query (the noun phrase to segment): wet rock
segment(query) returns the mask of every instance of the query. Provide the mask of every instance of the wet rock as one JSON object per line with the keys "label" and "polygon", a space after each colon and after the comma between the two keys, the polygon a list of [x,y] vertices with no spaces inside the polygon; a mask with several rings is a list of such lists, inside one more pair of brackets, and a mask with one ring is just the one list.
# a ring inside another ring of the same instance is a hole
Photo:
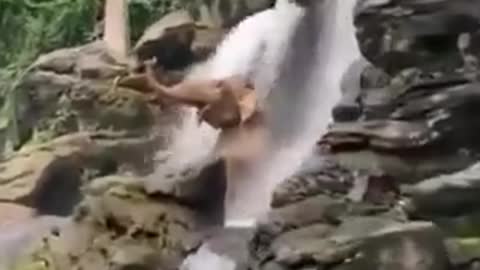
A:
{"label": "wet rock", "polygon": [[199,5],[192,6],[192,14],[200,23],[219,28],[230,28],[232,27],[244,18],[252,14],[274,6],[275,1],[269,0],[229,0],[225,1],[223,0],[207,1],[201,0]]}
{"label": "wet rock", "polygon": [[131,63],[133,69],[140,70],[143,68],[142,61],[156,57],[157,63],[169,73],[176,71],[184,72],[192,63],[206,60],[216,48],[230,28],[234,27],[238,23],[246,17],[262,10],[272,7],[275,2],[271,0],[253,1],[249,0],[235,1],[225,1],[200,1],[196,4],[191,6],[187,9],[174,11],[166,15],[147,29],[134,47],[133,52],[134,56]]}
{"label": "wet rock", "polygon": [[83,46],[67,49],[63,49],[41,56],[32,66],[21,82],[18,91],[18,111],[17,118],[20,134],[24,134],[21,143],[42,142],[66,134],[79,131],[93,131],[103,129],[112,129],[117,131],[134,132],[148,134],[156,121],[165,122],[164,118],[171,118],[173,122],[177,113],[171,112],[164,112],[160,117],[158,108],[151,107],[146,99],[135,91],[120,87],[113,88],[113,78],[126,73],[127,68],[116,63],[109,53],[103,42],[98,41]]}
{"label": "wet rock", "polygon": [[381,1],[365,0],[358,2],[355,12],[355,25],[358,29],[357,36],[362,54],[374,64],[383,68],[390,74],[394,74],[403,69],[411,67],[417,67],[423,70],[442,70],[446,72],[451,72],[464,64],[457,46],[458,36],[462,33],[472,33],[478,30],[479,24],[478,3],[466,0],[456,1],[436,1],[432,2],[416,1]]}
{"label": "wet rock", "polygon": [[322,160],[323,162],[315,168],[315,171],[309,171],[303,174],[299,173],[280,184],[274,191],[271,203],[272,207],[281,207],[291,203],[297,202],[316,194],[347,194],[353,184],[354,178],[352,173],[334,162],[327,160]]}
{"label": "wet rock", "polygon": [[[149,193],[156,194],[160,194],[174,197],[179,201],[194,208],[197,212],[201,214],[201,219],[205,224],[218,225],[223,224],[225,211],[224,207],[225,195],[227,187],[226,171],[224,160],[215,160],[210,163],[201,165],[190,172],[190,175],[181,172],[177,177],[166,174],[172,178],[165,177],[164,179],[159,178],[152,184],[151,179],[145,181],[145,188]],[[199,171],[194,172],[195,169]]]}
{"label": "wet rock", "polygon": [[475,213],[479,202],[477,197],[479,187],[478,182],[480,178],[479,164],[475,164],[462,171],[451,174],[443,175],[425,180],[415,185],[407,186],[403,187],[405,195],[410,197],[412,205],[412,215],[425,217],[452,217],[466,215],[470,213]]}
{"label": "wet rock", "polygon": [[58,74],[68,74],[77,73],[81,78],[102,79],[112,78],[118,75],[125,73],[125,68],[120,66],[109,52],[105,44],[101,41],[97,41],[92,43],[82,46],[57,50],[39,57],[33,64],[31,68],[34,70],[38,70],[47,71]]}
{"label": "wet rock", "polygon": [[253,261],[254,269],[310,269],[305,267],[328,269],[392,269],[449,269],[449,262],[443,242],[443,234],[436,226],[428,222],[409,222],[401,215],[389,207],[384,207],[366,202],[354,203],[337,196],[316,195],[295,203],[273,209],[265,220],[261,222],[250,245]]}
{"label": "wet rock", "polygon": [[104,175],[127,169],[133,172],[141,173],[152,169],[153,165],[152,161],[155,151],[155,147],[160,147],[155,138],[134,138],[119,134],[104,132],[106,133],[82,133],[67,135],[56,139],[48,143],[30,146],[16,153],[8,159],[0,163],[0,199],[4,201],[17,202],[35,208],[40,214],[69,215],[76,204],[81,198],[80,187],[84,181],[95,175]]}
{"label": "wet rock", "polygon": [[124,66],[118,64],[115,59],[110,53],[107,48],[105,43],[101,42],[95,42],[84,47],[79,50],[79,55],[75,65],[75,71],[79,76],[80,78],[95,79],[112,79],[120,75],[127,74]]}
{"label": "wet rock", "polygon": [[195,211],[178,203],[173,199],[159,196],[153,197],[146,194],[141,186],[141,182],[133,178],[118,176],[110,176],[106,178],[101,178],[94,180],[85,189],[86,196],[75,212],[70,222],[63,226],[46,238],[42,245],[34,250],[31,258],[24,260],[30,263],[41,261],[47,261],[50,269],[70,269],[78,267],[87,269],[128,269],[134,267],[141,269],[176,269],[187,255],[196,249],[200,243],[200,236],[197,232],[197,224]]}
{"label": "wet rock", "polygon": [[333,119],[337,122],[345,122],[357,120],[361,114],[361,107],[359,103],[358,103],[362,85],[362,74],[366,67],[371,65],[363,57],[354,61],[344,73],[341,83],[340,87],[342,91],[342,98],[338,104],[334,107],[332,113]]}
{"label": "wet rock", "polygon": [[351,122],[338,122],[331,125],[328,132],[319,143],[329,148],[345,166],[357,165],[352,168],[383,172],[402,182],[413,182],[444,173],[449,173],[463,169],[474,163],[479,150],[476,135],[478,123],[471,118],[472,114],[478,106],[477,91],[478,85],[465,77],[453,74],[429,78],[419,78],[411,80],[394,78],[389,86],[378,89],[363,89],[358,101],[364,109],[359,121]]}
{"label": "wet rock", "polygon": [[[398,189],[392,179],[381,174],[376,174],[371,171],[357,171],[336,163],[336,159],[319,149],[311,156],[322,155],[323,159],[318,159],[316,170],[312,166],[289,178],[276,188],[272,201],[272,209],[264,218],[259,221],[253,238],[250,242],[251,264],[253,269],[438,269],[450,269],[450,260],[444,242],[445,235],[436,224],[426,221],[409,221]],[[359,188],[361,181],[366,185]]]}
{"label": "wet rock", "polygon": [[[46,156],[51,155],[53,160],[71,161],[72,168],[63,168],[67,172],[81,170],[80,181],[75,187],[75,193],[58,190],[58,181],[67,181],[73,179],[63,177],[56,179],[47,178],[36,184],[36,178],[28,178],[32,183],[21,191],[28,198],[45,198],[49,202],[48,207],[55,207],[53,214],[59,215],[59,206],[68,207],[69,211],[63,214],[70,216],[70,222],[48,237],[48,241],[34,248],[32,255],[24,258],[19,263],[23,265],[35,265],[46,261],[48,265],[67,269],[74,267],[82,267],[96,269],[128,269],[133,266],[142,269],[177,269],[184,258],[195,251],[200,245],[206,229],[223,223],[223,208],[225,185],[223,162],[208,163],[196,173],[186,175],[179,172],[175,182],[170,182],[163,178],[158,178],[156,188],[152,189],[147,178],[117,175],[120,173],[149,174],[157,163],[153,157],[158,151],[158,147],[152,147],[159,141],[125,137],[112,133],[97,134],[77,134],[58,139],[51,144],[34,146],[21,150],[24,156],[34,157],[39,152]],[[36,212],[45,211],[45,205],[34,200]],[[82,195],[72,204],[66,204],[77,194]],[[145,168],[146,163],[150,162],[150,170]],[[49,173],[47,168],[34,168],[39,171],[43,169]],[[134,169],[139,165],[144,167],[139,170]],[[25,203],[22,198],[15,201]],[[30,164],[23,163],[28,169]],[[160,148],[169,146],[160,144]],[[12,157],[11,162],[15,161],[16,157]]]}
{"label": "wet rock", "polygon": [[[333,111],[334,121],[317,145],[325,159],[313,159],[295,175],[278,186],[272,198],[272,210],[259,223],[250,247],[254,269],[475,269],[478,258],[474,238],[478,237],[479,212],[476,208],[476,164],[479,152],[477,111],[478,73],[477,51],[473,44],[477,43],[479,24],[478,4],[471,1],[382,1],[364,0],[358,2],[354,15],[358,41],[365,61],[360,60],[353,64],[344,76],[342,84],[342,98]],[[451,240],[463,248],[453,251]],[[459,238],[446,240],[446,233]]]}
{"label": "wet rock", "polygon": [[195,60],[191,48],[192,43],[195,37],[195,31],[196,25],[193,19],[187,11],[180,10],[166,15],[147,29],[134,47],[133,51],[138,58],[139,63],[152,58],[156,57],[158,64],[168,70],[173,69],[179,69],[187,67]]}
{"label": "wet rock", "polygon": [[456,265],[455,269],[475,269],[475,267],[478,267],[478,261],[480,257],[479,249],[480,245],[479,239],[474,237],[469,238],[465,237],[463,238],[450,238],[445,241],[448,253],[453,265]]}
{"label": "wet rock", "polygon": [[[388,265],[387,269],[475,269],[478,265],[477,245],[479,212],[476,208],[478,143],[478,122],[474,117],[480,104],[478,100],[478,51],[474,47],[478,42],[479,16],[477,3],[470,1],[386,1],[358,0],[354,13],[357,39],[363,56],[373,65],[360,66],[356,73],[353,65],[344,78],[343,98],[334,112],[335,121],[317,145],[328,153],[350,179],[351,185],[344,185],[342,192],[320,192],[325,196],[345,198],[359,202],[385,206],[403,218],[383,225],[406,228],[402,237],[409,239],[410,230],[423,222],[421,235],[430,239],[417,243],[409,240],[417,254],[436,254],[436,261],[415,263],[415,256],[406,255],[402,261]],[[333,260],[333,264],[323,269],[374,269],[386,261],[388,250],[402,250],[390,247],[385,248],[384,261],[375,260],[374,252],[359,259],[352,255],[346,262],[337,263],[331,258],[346,257],[353,248],[346,246],[335,247],[331,253],[317,251],[329,249],[324,243],[331,231],[335,231],[346,224],[353,225],[345,230],[352,234],[361,226],[348,210],[340,216],[338,225],[321,221],[320,234],[325,233],[318,239],[308,238],[316,257],[309,255],[304,259],[305,253],[301,246],[306,241],[300,241],[286,253],[288,267],[316,267],[319,258]],[[282,184],[281,193],[273,198],[280,202],[277,207],[288,207],[299,200],[309,201],[322,182],[310,176],[309,181],[296,180]],[[263,237],[258,261],[278,262],[283,253],[271,251],[269,244],[277,235]],[[326,170],[342,180],[335,167],[317,166],[321,170]],[[391,217],[377,212],[367,217],[386,221]],[[364,221],[373,229],[364,235],[378,234],[378,227],[369,221]],[[445,232],[451,237],[444,242]],[[441,241],[446,243],[447,251]]]}
{"label": "wet rock", "polygon": [[64,225],[66,221],[65,218],[61,218],[50,216],[39,216],[21,220],[17,220],[13,223],[2,225],[0,235],[0,269],[4,270],[17,269],[48,269],[45,265],[43,261],[38,262],[34,264],[28,264],[28,267],[23,268],[23,267],[16,268],[17,263],[32,250],[33,250],[41,243],[43,236],[54,231],[59,227]]}

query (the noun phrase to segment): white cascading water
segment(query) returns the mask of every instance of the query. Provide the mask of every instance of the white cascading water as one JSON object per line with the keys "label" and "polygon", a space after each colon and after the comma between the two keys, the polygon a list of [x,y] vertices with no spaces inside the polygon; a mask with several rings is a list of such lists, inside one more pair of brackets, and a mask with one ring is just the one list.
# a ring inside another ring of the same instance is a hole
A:
{"label": "white cascading water", "polygon": [[[328,10],[321,10],[322,6],[318,5],[319,9],[313,10],[315,18],[306,19],[309,14],[303,14],[292,8],[292,4],[281,2],[276,7],[278,11],[274,33],[281,33],[290,38],[291,49],[283,43],[278,43],[283,37],[275,36],[276,41],[267,48],[267,61],[263,67],[267,71],[274,71],[278,74],[263,74],[259,71],[260,77],[255,81],[257,85],[273,86],[267,100],[273,115],[268,118],[274,137],[274,149],[263,163],[259,164],[256,175],[247,179],[237,180],[242,183],[240,196],[227,208],[227,224],[239,225],[252,223],[269,209],[270,198],[274,187],[297,170],[305,159],[310,155],[312,147],[324,132],[331,118],[331,110],[340,98],[340,80],[344,72],[353,60],[357,59],[360,55],[354,35],[352,12],[356,0],[328,1]],[[306,17],[295,30],[292,21],[285,21],[290,12],[290,18]]]}
{"label": "white cascading water", "polygon": [[[340,96],[339,82],[342,74],[353,60],[360,56],[353,33],[352,10],[356,0],[325,0],[337,6],[334,13],[331,9],[326,14],[317,9],[317,16],[335,14],[334,23],[327,25],[328,34],[317,36],[314,51],[301,50],[309,45],[301,43],[309,40],[305,35],[316,36],[312,30],[304,27],[304,35],[296,36],[297,40],[289,40],[292,36],[296,20],[303,15],[303,11],[282,0],[278,0],[275,9],[257,14],[242,22],[238,29],[234,30],[220,46],[216,55],[206,66],[201,66],[194,69],[191,76],[218,78],[234,74],[251,75],[261,98],[266,98],[269,90],[273,93],[267,100],[273,99],[274,112],[279,114],[272,119],[281,121],[288,129],[280,129],[280,140],[284,134],[291,135],[287,145],[280,145],[277,151],[272,152],[269,160],[259,165],[258,174],[250,179],[240,179],[244,184],[238,200],[227,207],[227,217],[232,225],[236,225],[236,220],[246,220],[248,225],[269,208],[268,204],[273,187],[297,170],[305,158],[309,156],[312,146],[325,130],[330,118],[330,111]],[[167,165],[159,167],[148,182],[154,186],[165,174],[205,160],[214,147],[218,132],[207,125],[198,125],[192,111],[187,111],[187,115],[175,138],[172,156]],[[0,236],[0,270],[4,269],[6,263],[20,253],[21,246],[30,241],[37,225],[33,224],[26,224],[11,230],[2,229]],[[221,258],[206,260],[205,256],[217,256],[206,252],[199,254],[202,258],[184,269],[201,269],[224,270],[232,267],[228,260]],[[288,49],[289,41],[297,44],[292,50]],[[321,37],[330,39],[328,43],[322,42]],[[278,123],[274,122],[272,128],[276,129]],[[163,151],[158,158],[165,157]],[[296,76],[307,82],[300,82]],[[291,129],[300,131],[291,133]],[[329,43],[327,48],[321,46]],[[288,53],[292,54],[288,60]]]}
{"label": "white cascading water", "polygon": [[[211,78],[216,79],[235,74],[248,75],[254,83],[260,98],[266,101],[272,114],[267,117],[273,133],[274,148],[265,161],[258,164],[255,174],[247,179],[235,179],[239,183],[238,197],[226,206],[227,225],[253,225],[254,221],[269,209],[269,201],[273,188],[280,182],[295,172],[309,155],[314,144],[325,131],[331,117],[331,110],[340,97],[340,80],[344,72],[353,60],[357,59],[360,55],[354,35],[352,12],[356,0],[333,0],[319,1],[316,9],[304,10],[287,0],[277,0],[276,6],[272,9],[255,14],[246,19],[230,32],[218,48],[216,53],[207,63],[193,68],[190,77]],[[183,166],[187,162],[196,163],[209,155],[213,148],[218,132],[205,125],[199,126],[189,118],[180,130],[174,147],[177,166]],[[151,176],[152,182],[158,181],[166,172],[166,165],[158,168],[157,172]]]}

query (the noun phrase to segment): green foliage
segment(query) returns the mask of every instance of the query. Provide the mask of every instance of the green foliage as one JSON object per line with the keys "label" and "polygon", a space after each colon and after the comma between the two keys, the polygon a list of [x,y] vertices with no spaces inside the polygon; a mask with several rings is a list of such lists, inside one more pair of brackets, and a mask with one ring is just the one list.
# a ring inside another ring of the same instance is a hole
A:
{"label": "green foliage", "polygon": [[41,53],[46,52],[59,47],[76,45],[84,42],[92,31],[95,23],[97,4],[97,0],[22,0],[0,0],[0,26],[2,37],[0,40],[0,67],[4,67],[9,64],[25,66]]}
{"label": "green foliage", "polygon": [[[0,0],[0,31],[1,35],[0,42],[0,158],[6,149],[11,150],[21,144],[19,137],[20,133],[17,126],[17,108],[21,101],[18,89],[24,76],[28,73],[30,65],[39,55],[59,48],[76,46],[87,42],[95,31],[97,16],[104,1],[98,0]],[[132,42],[137,40],[148,26],[166,13],[182,7],[190,8],[197,0],[128,0]]]}
{"label": "green foliage", "polygon": [[19,144],[19,134],[16,117],[18,100],[17,89],[22,79],[28,71],[28,66],[41,54],[62,47],[74,46],[85,42],[94,28],[98,4],[97,0],[0,0],[0,32],[2,36],[0,40],[0,97],[0,137],[0,154],[6,150],[10,150]]}

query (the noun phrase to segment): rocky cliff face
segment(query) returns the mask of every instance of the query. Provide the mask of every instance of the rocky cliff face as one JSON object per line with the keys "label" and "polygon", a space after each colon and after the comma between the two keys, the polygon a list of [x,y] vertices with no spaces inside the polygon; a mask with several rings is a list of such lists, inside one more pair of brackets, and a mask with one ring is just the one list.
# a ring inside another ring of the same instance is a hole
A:
{"label": "rocky cliff face", "polygon": [[[21,127],[35,136],[29,143],[0,164],[0,261],[22,269],[192,269],[218,255],[224,259],[213,262],[223,269],[300,269],[345,270],[349,269],[434,270],[479,270],[478,183],[480,178],[477,109],[480,104],[476,42],[480,25],[479,4],[471,0],[407,1],[385,1],[359,0],[355,12],[357,37],[363,56],[345,75],[342,99],[332,111],[335,121],[319,141],[308,165],[277,187],[271,199],[272,210],[255,228],[243,230],[217,230],[220,223],[225,182],[222,162],[216,159],[165,173],[154,190],[143,179],[156,167],[168,168],[168,158],[175,154],[170,151],[176,128],[182,121],[182,109],[152,107],[145,97],[125,87],[111,88],[113,77],[128,72],[127,67],[116,65],[99,41],[77,48],[60,50],[41,57],[22,83],[28,97],[20,118]],[[156,55],[172,74],[180,71],[212,49],[222,34],[199,25],[193,16],[180,12],[172,14],[151,27],[135,48],[137,61]],[[172,66],[167,50],[186,59],[180,67]],[[167,158],[158,160],[158,151]],[[24,254],[15,264],[12,259]]]}
{"label": "rocky cliff face", "polygon": [[470,1],[365,1],[358,1],[355,11],[355,23],[359,45],[364,58],[354,63],[344,79],[343,97],[333,111],[335,121],[319,142],[316,156],[328,161],[286,180],[273,195],[271,213],[258,227],[250,244],[254,269],[477,269],[477,214],[475,197],[478,155],[476,110],[478,86],[475,41],[479,25],[477,3]]}

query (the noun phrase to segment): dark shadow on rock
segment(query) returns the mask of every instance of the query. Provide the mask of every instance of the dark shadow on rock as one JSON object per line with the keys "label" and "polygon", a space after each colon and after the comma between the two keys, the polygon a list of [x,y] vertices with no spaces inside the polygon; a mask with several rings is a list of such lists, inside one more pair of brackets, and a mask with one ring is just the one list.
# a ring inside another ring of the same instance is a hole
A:
{"label": "dark shadow on rock", "polygon": [[155,57],[160,64],[167,70],[175,70],[182,69],[188,66],[195,61],[195,57],[192,52],[190,48],[190,44],[177,44],[175,35],[170,37],[167,37],[163,40],[159,40],[149,41],[145,43],[141,49],[137,53],[140,60],[141,61],[147,60]]}
{"label": "dark shadow on rock", "polygon": [[82,181],[82,172],[79,168],[74,159],[70,158],[59,158],[48,165],[30,196],[21,199],[24,203],[31,207],[36,209],[39,215],[69,216],[73,211],[74,207],[79,203],[82,198],[80,188]]}
{"label": "dark shadow on rock", "polygon": [[196,179],[187,182],[181,185],[178,190],[180,194],[176,195],[181,201],[194,209],[198,211],[199,216],[201,219],[201,223],[207,226],[223,226],[225,215],[225,209],[224,204],[227,182],[225,168],[225,162],[222,160],[218,160],[204,168]]}

